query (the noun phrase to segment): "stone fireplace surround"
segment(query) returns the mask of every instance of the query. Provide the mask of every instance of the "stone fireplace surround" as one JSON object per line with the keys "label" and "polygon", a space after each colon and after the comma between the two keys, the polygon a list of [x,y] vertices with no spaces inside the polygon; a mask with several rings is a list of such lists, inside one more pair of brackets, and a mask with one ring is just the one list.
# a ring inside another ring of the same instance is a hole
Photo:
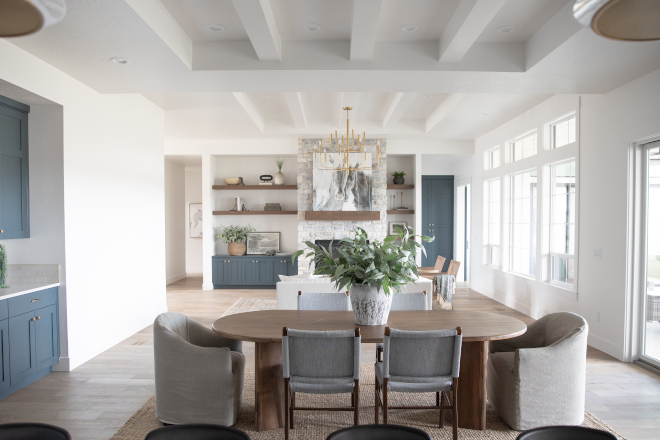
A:
{"label": "stone fireplace surround", "polygon": [[[376,221],[309,221],[305,219],[305,211],[312,211],[313,196],[312,192],[314,159],[314,150],[320,141],[322,148],[329,149],[331,145],[331,139],[298,139],[298,166],[297,173],[298,195],[298,249],[304,249],[305,241],[326,240],[338,240],[350,236],[355,227],[361,227],[366,231],[370,239],[384,239],[387,234],[387,207],[386,196],[387,174],[387,143],[385,139],[367,139],[365,143],[367,152],[372,153],[372,166],[377,166],[377,141],[380,145],[380,168],[372,172],[372,211],[380,211],[380,220]],[[301,255],[298,260],[299,273],[311,272],[310,261]]]}

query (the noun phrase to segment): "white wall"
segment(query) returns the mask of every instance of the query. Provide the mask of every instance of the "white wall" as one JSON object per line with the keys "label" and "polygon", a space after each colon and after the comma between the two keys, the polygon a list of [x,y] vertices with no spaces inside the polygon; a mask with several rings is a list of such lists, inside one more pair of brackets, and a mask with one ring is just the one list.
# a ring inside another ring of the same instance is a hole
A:
{"label": "white wall", "polygon": [[422,162],[422,175],[454,175],[454,164],[441,161],[431,160],[425,160],[423,157]]}
{"label": "white wall", "polygon": [[[102,95],[46,63],[4,40],[0,40],[0,79],[61,105],[63,109],[63,159],[66,285],[66,310],[60,316],[60,325],[68,339],[62,338],[62,361],[57,369],[72,369],[152,323],[157,314],[166,310],[165,295],[164,200],[163,111],[140,95]],[[31,222],[41,221],[33,212]]]}
{"label": "white wall", "polygon": [[166,260],[166,283],[169,284],[182,279],[186,277],[186,237],[188,233],[187,228],[185,196],[185,180],[184,165],[166,159],[164,163],[165,201],[164,205],[165,213],[165,238]]}
{"label": "white wall", "polygon": [[190,222],[189,215],[189,205],[195,203],[202,203],[202,172],[201,167],[185,167],[185,220],[186,224],[185,239],[185,270],[187,274],[201,274],[203,270],[203,263],[202,259],[203,251],[203,240],[200,238],[191,238],[189,232],[189,226]]}
{"label": "white wall", "polygon": [[[638,139],[660,133],[660,69],[603,95],[556,96],[475,141],[475,157],[457,162],[457,176],[467,177],[467,170],[471,164],[473,181],[471,258],[472,264],[472,288],[536,318],[549,313],[566,310],[578,313],[586,318],[590,326],[589,344],[621,360],[625,360],[626,303],[628,143]],[[578,278],[577,293],[550,286],[538,280],[529,280],[486,267],[482,263],[482,231],[483,179],[494,173],[483,171],[483,151],[563,114],[578,105],[580,105],[578,197]],[[602,249],[602,259],[594,259],[593,249]],[[600,323],[596,319],[596,312],[600,312]]]}
{"label": "white wall", "polygon": [[[214,216],[214,226],[250,226],[260,232],[280,232],[280,248],[281,252],[294,253],[297,249],[298,215],[278,215],[270,216],[256,215],[254,216]],[[234,207],[236,195],[243,198],[245,207],[251,211],[263,211],[266,203],[280,203],[283,211],[298,211],[297,191],[293,190],[268,191],[248,190],[242,190],[238,186],[233,190],[213,190],[214,211],[229,211]],[[254,185],[259,183],[259,176],[266,174],[274,176],[278,170],[275,164],[275,155],[245,157],[237,156],[220,156],[216,157],[215,185],[224,185],[223,177],[243,177],[245,185]],[[290,156],[280,155],[285,160],[282,171],[285,176],[285,184],[290,185],[297,184],[297,173],[298,161],[296,156]],[[220,239],[216,239],[215,254],[227,254],[227,246]],[[220,232],[216,229],[212,232],[216,235]]]}

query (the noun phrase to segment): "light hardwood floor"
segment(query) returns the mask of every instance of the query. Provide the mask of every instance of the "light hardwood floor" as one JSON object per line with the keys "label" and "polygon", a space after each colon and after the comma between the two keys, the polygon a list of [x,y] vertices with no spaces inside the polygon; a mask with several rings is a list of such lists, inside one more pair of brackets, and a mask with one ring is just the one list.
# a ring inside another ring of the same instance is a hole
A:
{"label": "light hardwood floor", "polygon": [[[74,439],[109,439],[154,392],[153,351],[151,328],[149,326],[71,372],[54,372],[0,401],[0,423],[23,421],[50,423],[61,426],[70,431]],[[597,350],[588,348],[586,408],[631,440],[660,439],[660,377],[637,366],[621,362]],[[201,291],[201,278],[188,278],[167,286],[168,310],[182,312],[208,326],[240,297],[275,297],[275,290],[227,290]],[[454,300],[454,308],[504,314],[531,323],[532,319],[474,291],[465,289],[458,292]],[[244,349],[248,362],[254,362],[254,344],[245,343]],[[367,346],[363,352],[363,359],[371,360],[374,356],[372,347]]]}

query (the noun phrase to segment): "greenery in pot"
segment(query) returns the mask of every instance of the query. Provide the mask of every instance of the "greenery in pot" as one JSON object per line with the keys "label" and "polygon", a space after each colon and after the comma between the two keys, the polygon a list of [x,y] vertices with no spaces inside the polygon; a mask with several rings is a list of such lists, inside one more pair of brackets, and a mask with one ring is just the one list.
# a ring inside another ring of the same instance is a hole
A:
{"label": "greenery in pot", "polygon": [[247,234],[250,232],[254,232],[256,230],[249,225],[247,226],[229,226],[225,227],[220,225],[218,228],[223,230],[216,237],[222,239],[225,244],[232,242],[246,242],[247,238]]}
{"label": "greenery in pot", "polygon": [[281,171],[282,167],[284,163],[284,159],[282,159],[278,156],[275,160],[275,162],[278,168],[278,171],[282,172]]}
{"label": "greenery in pot", "polygon": [[5,246],[0,244],[0,288],[5,288],[10,286],[5,285],[7,274],[8,269],[7,264],[7,259]]}
{"label": "greenery in pot", "polygon": [[[317,263],[314,274],[323,275],[330,275],[338,291],[350,290],[351,286],[359,284],[370,286],[378,290],[382,288],[388,296],[393,291],[402,292],[402,286],[418,278],[415,256],[420,248],[425,255],[425,248],[414,240],[414,229],[410,227],[404,229],[398,228],[398,235],[387,236],[383,241],[373,240],[369,244],[366,231],[359,227],[354,230],[355,238],[340,239],[337,258],[333,256],[332,242],[327,250],[309,241],[306,242],[308,249],[299,250],[292,255],[292,261],[307,251],[305,257],[310,258]],[[423,241],[432,242],[436,237],[420,236]],[[400,243],[395,242],[400,239]]]}
{"label": "greenery in pot", "polygon": [[393,176],[396,178],[402,178],[407,174],[404,172],[393,172],[392,175]]}

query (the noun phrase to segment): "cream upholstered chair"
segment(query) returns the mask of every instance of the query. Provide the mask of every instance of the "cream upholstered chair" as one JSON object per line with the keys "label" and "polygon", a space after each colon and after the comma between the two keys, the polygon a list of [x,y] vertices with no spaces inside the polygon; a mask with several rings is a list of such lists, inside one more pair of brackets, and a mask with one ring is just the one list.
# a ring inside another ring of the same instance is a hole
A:
{"label": "cream upholstered chair", "polygon": [[163,422],[171,424],[210,423],[228,426],[234,424],[238,416],[243,393],[245,358],[242,352],[242,342],[225,338],[216,334],[209,328],[179,313],[165,313],[158,316],[154,323],[154,352],[156,396],[156,417]]}
{"label": "cream upholstered chair", "polygon": [[[327,409],[334,411],[352,411],[354,415],[354,426],[359,424],[360,354],[361,340],[359,327],[352,330],[318,331],[288,329],[284,326],[282,336],[283,373],[285,389],[285,439],[289,439],[289,429],[294,428],[294,410],[311,408],[296,406],[295,393],[328,394],[351,393],[351,407],[335,407]],[[319,411],[325,408],[314,408]]]}
{"label": "cream upholstered chair", "polygon": [[[383,410],[383,423],[388,424],[388,409],[403,409],[407,407],[391,407],[388,402],[388,392],[393,391],[412,393],[436,393],[436,406],[421,409],[439,409],[439,425],[442,429],[444,422],[444,409],[452,409],[453,440],[457,440],[457,393],[462,343],[461,328],[429,331],[408,331],[386,328],[384,336],[383,361],[375,364],[375,423],[379,422],[379,405]],[[451,404],[446,394],[450,390],[452,394]]]}
{"label": "cream upholstered chair", "polygon": [[497,413],[508,425],[517,430],[526,430],[542,426],[559,425],[579,425],[584,421],[585,401],[586,354],[587,347],[588,325],[584,318],[574,313],[562,312],[548,315],[529,325],[525,334],[515,338],[490,342],[487,370],[487,398]]}

